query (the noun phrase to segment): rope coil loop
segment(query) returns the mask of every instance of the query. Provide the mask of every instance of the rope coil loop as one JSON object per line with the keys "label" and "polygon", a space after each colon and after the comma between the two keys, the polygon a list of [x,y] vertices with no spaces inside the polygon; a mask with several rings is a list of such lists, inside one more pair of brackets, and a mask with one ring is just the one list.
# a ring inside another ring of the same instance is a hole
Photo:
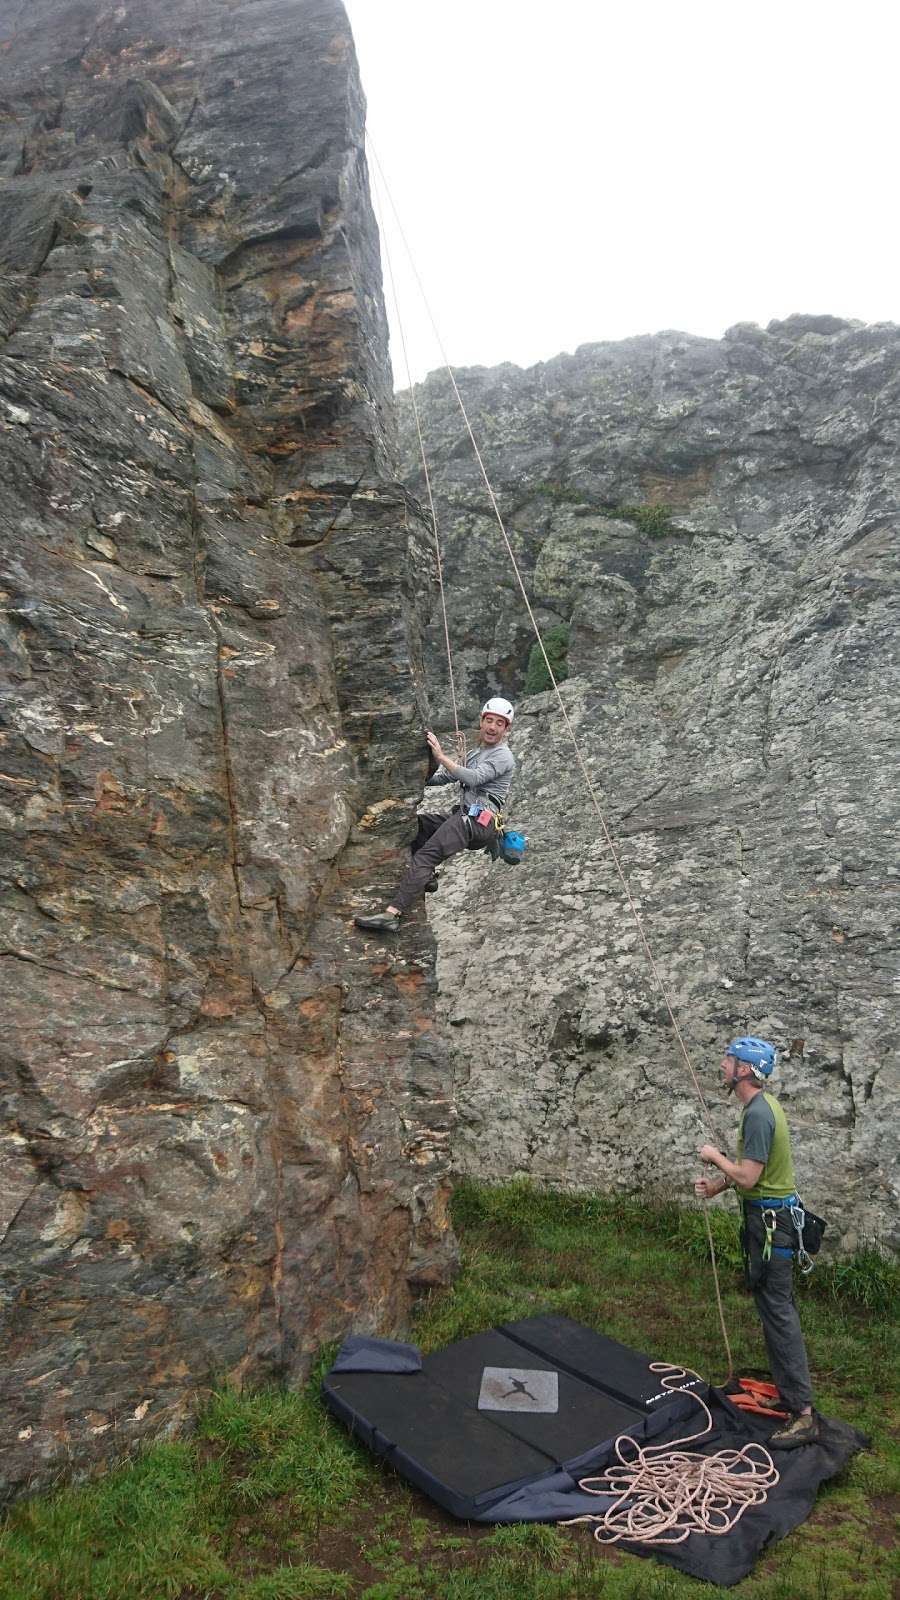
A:
{"label": "rope coil loop", "polygon": [[603,1545],[626,1541],[656,1546],[682,1543],[694,1532],[710,1535],[729,1534],[748,1508],[762,1504],[781,1477],[767,1448],[756,1442],[710,1454],[680,1448],[703,1438],[713,1431],[713,1417],[705,1401],[683,1382],[688,1376],[699,1377],[689,1369],[664,1363],[652,1363],[650,1371],[665,1373],[661,1387],[672,1393],[682,1393],[695,1401],[705,1414],[706,1426],[697,1432],[661,1445],[641,1446],[630,1434],[619,1435],[614,1446],[616,1460],[603,1474],[580,1480],[579,1486],[586,1494],[615,1497],[612,1505],[598,1517],[588,1514],[570,1520],[564,1525],[593,1524],[593,1537]]}

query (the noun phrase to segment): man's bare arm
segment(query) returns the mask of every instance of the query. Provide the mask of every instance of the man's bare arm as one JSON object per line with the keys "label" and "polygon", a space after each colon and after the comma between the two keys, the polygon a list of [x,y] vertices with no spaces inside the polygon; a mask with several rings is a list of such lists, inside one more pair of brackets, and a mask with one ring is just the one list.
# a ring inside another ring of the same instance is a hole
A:
{"label": "man's bare arm", "polygon": [[707,1185],[707,1197],[720,1193],[729,1183],[742,1190],[752,1189],[757,1182],[765,1164],[745,1158],[738,1162],[732,1161],[711,1144],[705,1144],[700,1151],[700,1159],[705,1163],[713,1165],[723,1174],[724,1181],[714,1187],[708,1180],[699,1180]]}

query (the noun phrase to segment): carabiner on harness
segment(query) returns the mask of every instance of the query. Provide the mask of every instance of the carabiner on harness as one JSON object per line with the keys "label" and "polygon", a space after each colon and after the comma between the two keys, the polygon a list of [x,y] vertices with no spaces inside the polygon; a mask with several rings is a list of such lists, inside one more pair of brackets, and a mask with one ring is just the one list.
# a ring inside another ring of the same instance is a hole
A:
{"label": "carabiner on harness", "polygon": [[797,1235],[798,1241],[796,1256],[799,1269],[802,1273],[807,1274],[812,1271],[815,1264],[812,1258],[804,1247],[803,1235],[806,1219],[806,1214],[801,1202],[790,1207],[791,1218]]}
{"label": "carabiner on harness", "polygon": [[765,1238],[762,1253],[762,1261],[767,1264],[771,1258],[777,1222],[777,1215],[775,1209],[765,1208],[762,1211],[762,1218],[765,1230]]}

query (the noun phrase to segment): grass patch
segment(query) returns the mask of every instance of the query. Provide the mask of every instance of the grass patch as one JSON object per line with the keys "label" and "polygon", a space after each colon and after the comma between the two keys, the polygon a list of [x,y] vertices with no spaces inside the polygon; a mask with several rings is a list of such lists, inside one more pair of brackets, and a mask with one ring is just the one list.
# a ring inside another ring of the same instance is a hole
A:
{"label": "grass patch", "polygon": [[[138,1460],[87,1484],[14,1505],[0,1527],[0,1600],[423,1600],[700,1600],[720,1592],[655,1564],[597,1546],[585,1530],[526,1525],[495,1529],[461,1526],[379,1468],[324,1412],[318,1400],[318,1378],[332,1358],[330,1350],[302,1391],[220,1392],[206,1405],[192,1439],[155,1446]],[[455,1192],[452,1214],[462,1242],[462,1270],[452,1290],[431,1295],[417,1310],[413,1336],[427,1349],[506,1320],[555,1309],[661,1357],[686,1363],[714,1379],[723,1375],[723,1357],[711,1295],[706,1236],[699,1211],[619,1197],[560,1194],[517,1183],[491,1189],[465,1182]],[[873,1449],[855,1458],[841,1480],[825,1486],[810,1520],[762,1558],[754,1574],[733,1590],[737,1600],[889,1600],[893,1592],[900,1490],[900,1380],[896,1331],[900,1284],[897,1266],[874,1249],[822,1267],[798,1291],[820,1407],[872,1433]],[[736,1216],[723,1208],[711,1208],[726,1314],[738,1365],[760,1367],[765,1361],[755,1311],[741,1286]]]}
{"label": "grass patch", "polygon": [[213,1397],[199,1421],[200,1436],[219,1445],[220,1457],[228,1471],[229,1494],[236,1509],[248,1511],[288,1495],[305,1522],[317,1527],[357,1497],[372,1472],[369,1460],[334,1429],[318,1401],[318,1386],[322,1366],[320,1362],[315,1379],[300,1393],[268,1389],[247,1395],[226,1389]]}
{"label": "grass patch", "polygon": [[117,1600],[131,1594],[137,1600],[180,1595],[194,1587],[200,1594],[221,1588],[226,1592],[231,1577],[220,1547],[225,1528],[222,1502],[227,1480],[221,1461],[200,1462],[192,1443],[158,1445],[138,1461],[83,1488],[70,1489],[14,1506],[0,1534],[0,1595],[3,1600]]}
{"label": "grass patch", "polygon": [[[568,676],[567,656],[569,641],[569,624],[561,623],[550,627],[541,633],[541,641],[552,671],[557,683],[563,682]],[[522,693],[527,696],[543,692],[552,687],[551,678],[541,649],[537,642],[531,647]]]}
{"label": "grass patch", "polygon": [[589,508],[608,518],[629,522],[645,534],[660,537],[676,531],[671,507],[659,503],[633,504],[600,501],[585,492],[561,483],[542,481],[534,486],[533,493],[563,504],[570,504]]}

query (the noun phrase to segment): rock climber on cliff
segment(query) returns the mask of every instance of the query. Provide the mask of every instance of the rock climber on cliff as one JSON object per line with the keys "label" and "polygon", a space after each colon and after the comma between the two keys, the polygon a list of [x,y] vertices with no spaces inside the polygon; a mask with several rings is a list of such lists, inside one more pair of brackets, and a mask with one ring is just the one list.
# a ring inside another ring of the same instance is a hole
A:
{"label": "rock climber on cliff", "polygon": [[462,797],[449,815],[422,813],[417,817],[418,827],[412,846],[412,861],[384,912],[354,918],[357,926],[365,931],[398,932],[402,915],[425,893],[437,888],[436,870],[442,861],[463,850],[496,849],[498,838],[496,817],[502,812],[512,784],[516,762],[506,740],[515,713],[512,704],[501,696],[489,699],[480,711],[479,742],[462,765],[446,755],[434,733],[428,731],[427,740],[439,769],[427,780],[426,788],[459,783]]}

